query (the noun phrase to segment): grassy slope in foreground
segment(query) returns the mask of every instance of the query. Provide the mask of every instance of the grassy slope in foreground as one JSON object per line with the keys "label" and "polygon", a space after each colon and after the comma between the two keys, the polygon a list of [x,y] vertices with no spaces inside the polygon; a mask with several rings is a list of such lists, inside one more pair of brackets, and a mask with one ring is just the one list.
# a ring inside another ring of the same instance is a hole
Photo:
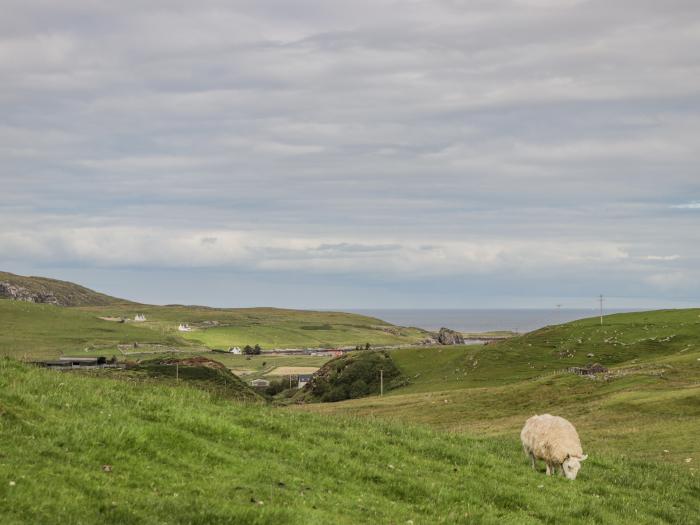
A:
{"label": "grassy slope in foreground", "polygon": [[[276,410],[260,406],[231,403],[193,389],[95,379],[30,368],[9,360],[0,360],[0,515],[2,523],[229,523],[290,524],[425,523],[691,523],[697,516],[697,481],[675,466],[626,461],[610,456],[596,455],[588,461],[575,483],[531,471],[515,437],[487,440],[472,439],[411,426]],[[111,472],[103,472],[102,465],[111,465]]]}
{"label": "grassy slope in foreground", "polygon": [[[316,411],[378,416],[429,424],[437,428],[498,436],[517,434],[525,419],[535,413],[549,412],[563,415],[575,422],[585,446],[593,452],[621,453],[642,459],[678,462],[691,473],[696,472],[700,451],[700,309],[623,314],[606,317],[604,327],[595,318],[544,329],[494,345],[429,349],[404,349],[391,351],[394,360],[405,375],[412,379],[412,385],[395,390],[383,398],[372,398],[305,408]],[[566,373],[557,375],[551,372],[597,360],[612,369],[609,378],[595,380]]]}

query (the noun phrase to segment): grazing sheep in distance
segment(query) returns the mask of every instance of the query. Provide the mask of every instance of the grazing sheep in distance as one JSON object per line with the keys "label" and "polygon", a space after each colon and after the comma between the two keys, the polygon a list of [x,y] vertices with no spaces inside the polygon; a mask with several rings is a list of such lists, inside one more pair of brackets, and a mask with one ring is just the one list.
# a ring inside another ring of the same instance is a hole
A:
{"label": "grazing sheep in distance", "polygon": [[543,415],[535,415],[527,420],[521,432],[521,440],[524,451],[531,459],[532,468],[536,470],[536,460],[540,459],[545,461],[547,465],[546,475],[552,475],[556,470],[563,474],[567,479],[574,480],[581,466],[581,462],[589,457],[583,454],[579,437],[573,425],[562,417],[545,414]]}

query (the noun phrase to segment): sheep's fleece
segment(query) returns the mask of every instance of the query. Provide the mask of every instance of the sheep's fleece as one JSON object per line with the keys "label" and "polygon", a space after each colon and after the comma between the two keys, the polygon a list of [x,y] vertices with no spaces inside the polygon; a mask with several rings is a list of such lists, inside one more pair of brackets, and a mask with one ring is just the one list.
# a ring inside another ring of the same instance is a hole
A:
{"label": "sheep's fleece", "polygon": [[535,459],[541,459],[547,463],[547,474],[553,474],[555,470],[560,470],[568,479],[575,479],[580,466],[580,462],[588,458],[583,453],[579,437],[575,428],[570,422],[561,417],[545,414],[531,417],[526,422],[521,432],[521,439],[524,451],[531,459],[533,468],[535,468]]}

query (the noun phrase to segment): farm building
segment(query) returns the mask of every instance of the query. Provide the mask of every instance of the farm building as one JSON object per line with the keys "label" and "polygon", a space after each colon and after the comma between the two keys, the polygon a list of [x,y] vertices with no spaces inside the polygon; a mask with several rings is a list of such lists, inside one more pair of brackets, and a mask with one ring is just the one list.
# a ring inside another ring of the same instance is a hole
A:
{"label": "farm building", "polygon": [[306,384],[310,382],[312,378],[312,374],[302,374],[298,375],[298,388],[303,388]]}
{"label": "farm building", "polygon": [[136,314],[134,318],[134,321],[137,322],[142,322],[146,321],[146,316],[143,314]]}
{"label": "farm building", "polygon": [[230,347],[228,350],[229,353],[233,354],[238,355],[242,354],[242,351],[240,347],[234,346],[236,347]]}
{"label": "farm building", "polygon": [[188,332],[191,331],[191,327],[186,323],[181,323],[178,328],[178,331],[184,332]]}
{"label": "farm building", "polygon": [[97,357],[72,357],[62,356],[57,360],[35,361],[34,364],[38,366],[55,369],[95,368],[100,367],[120,367],[116,363],[116,359],[109,360],[103,356]]}
{"label": "farm building", "polygon": [[603,373],[608,371],[608,369],[599,363],[595,363],[593,364],[589,364],[584,367],[573,367],[569,368],[569,372],[579,375],[594,375],[598,373]]}
{"label": "farm building", "polygon": [[250,385],[253,387],[267,387],[270,385],[270,381],[263,379],[257,379],[250,381]]}

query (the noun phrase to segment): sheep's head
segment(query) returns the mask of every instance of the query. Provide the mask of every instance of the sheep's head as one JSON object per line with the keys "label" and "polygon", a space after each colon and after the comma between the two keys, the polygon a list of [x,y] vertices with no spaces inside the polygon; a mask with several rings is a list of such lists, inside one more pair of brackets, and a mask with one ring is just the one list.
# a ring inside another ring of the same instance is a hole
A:
{"label": "sheep's head", "polygon": [[582,457],[571,456],[567,455],[567,457],[563,463],[562,467],[564,474],[567,479],[572,480],[576,479],[579,470],[581,466],[581,462],[587,459],[588,457],[585,453]]}

